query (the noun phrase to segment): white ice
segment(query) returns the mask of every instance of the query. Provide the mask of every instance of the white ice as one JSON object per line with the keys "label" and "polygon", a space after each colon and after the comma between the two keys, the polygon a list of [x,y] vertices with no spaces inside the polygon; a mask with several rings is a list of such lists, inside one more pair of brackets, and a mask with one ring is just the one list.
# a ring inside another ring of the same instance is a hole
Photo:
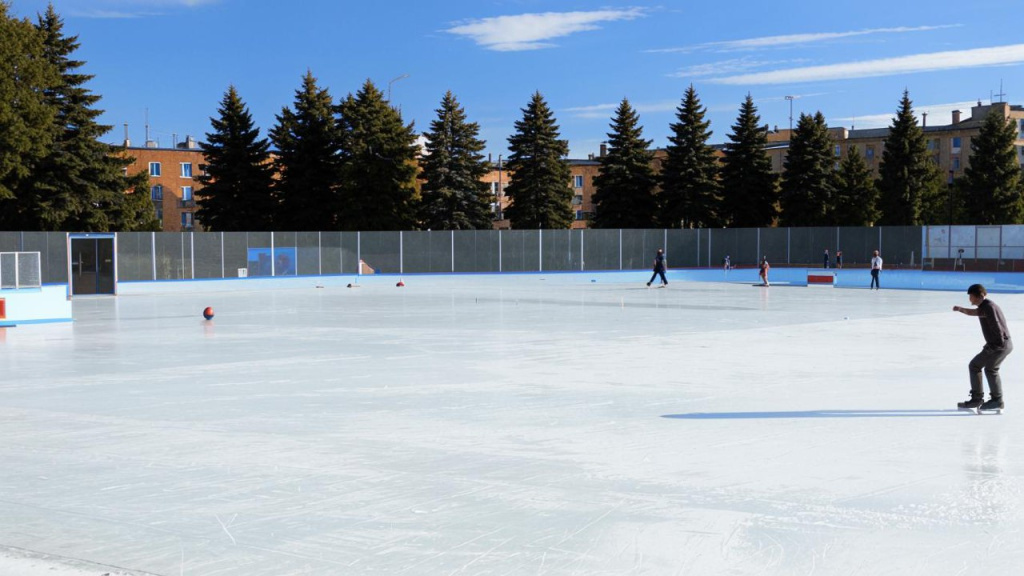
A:
{"label": "white ice", "polygon": [[[406,277],[403,289],[391,278],[365,278],[357,289],[297,280],[295,289],[146,295],[74,300],[74,324],[10,327],[0,337],[0,574],[126,574],[247,576],[397,574],[401,575],[1012,574],[1024,564],[1024,424],[1023,350],[1003,363],[1007,413],[985,417],[954,410],[968,393],[967,364],[983,343],[977,319],[952,312],[952,305],[968,306],[966,293],[687,283],[647,290],[640,275],[544,275]],[[993,294],[1014,332],[1024,338],[1024,295]],[[207,305],[217,313],[209,323],[200,314]]]}

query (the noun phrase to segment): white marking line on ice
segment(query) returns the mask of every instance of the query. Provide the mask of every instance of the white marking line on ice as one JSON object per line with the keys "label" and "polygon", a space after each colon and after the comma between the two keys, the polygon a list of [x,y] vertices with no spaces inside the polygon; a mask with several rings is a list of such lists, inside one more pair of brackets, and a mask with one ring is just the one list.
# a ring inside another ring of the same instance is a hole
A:
{"label": "white marking line on ice", "polygon": [[224,531],[230,538],[233,544],[238,545],[235,539],[228,530],[228,526],[232,524],[237,517],[237,513],[229,520],[226,526],[223,521],[222,522],[217,514],[215,517],[221,526]]}

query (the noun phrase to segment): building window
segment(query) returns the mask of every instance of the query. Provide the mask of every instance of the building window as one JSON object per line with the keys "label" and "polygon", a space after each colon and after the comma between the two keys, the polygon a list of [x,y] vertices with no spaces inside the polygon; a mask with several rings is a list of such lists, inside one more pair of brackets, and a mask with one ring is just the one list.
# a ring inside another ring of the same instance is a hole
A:
{"label": "building window", "polygon": [[956,156],[952,157],[952,166],[953,170],[959,170],[961,166],[960,160],[960,156]]}
{"label": "building window", "polygon": [[149,175],[152,177],[161,177],[161,164],[158,162],[149,162]]}
{"label": "building window", "polygon": [[183,229],[191,229],[193,226],[193,214],[190,212],[182,212],[181,215],[181,225]]}
{"label": "building window", "polygon": [[952,137],[952,153],[956,153],[960,152],[962,143],[961,137]]}
{"label": "building window", "polygon": [[874,146],[868,146],[866,147],[865,152],[865,158],[870,161],[875,159],[875,150]]}
{"label": "building window", "polygon": [[577,189],[583,188],[584,184],[584,177],[581,175],[575,175],[573,178],[573,187]]}
{"label": "building window", "polygon": [[836,157],[840,157],[841,155],[841,146],[837,144],[835,145],[834,146],[834,156]]}
{"label": "building window", "polygon": [[163,219],[163,210],[161,206],[157,204],[156,211],[156,219],[162,223]]}
{"label": "building window", "polygon": [[155,201],[161,201],[163,198],[163,187],[160,185],[156,185],[151,187],[151,199]]}
{"label": "building window", "polygon": [[182,187],[182,201],[189,201],[193,200],[193,187],[189,186],[184,186],[186,187]]}
{"label": "building window", "polygon": [[585,219],[583,210],[576,210],[575,213],[575,220],[579,221]]}
{"label": "building window", "polygon": [[188,178],[192,178],[193,174],[192,173],[192,163],[181,163],[181,177]]}
{"label": "building window", "polygon": [[575,205],[582,205],[583,201],[583,196],[579,194],[578,194],[573,197],[572,204]]}

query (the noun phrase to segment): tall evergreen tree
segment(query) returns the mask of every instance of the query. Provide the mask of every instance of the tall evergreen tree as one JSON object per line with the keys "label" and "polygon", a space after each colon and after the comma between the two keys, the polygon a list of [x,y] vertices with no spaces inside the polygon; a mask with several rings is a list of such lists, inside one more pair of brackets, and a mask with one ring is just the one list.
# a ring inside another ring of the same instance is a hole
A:
{"label": "tall evergreen tree", "polygon": [[965,195],[965,206],[970,224],[1021,224],[1023,215],[1021,169],[1018,163],[1015,144],[1017,137],[1016,125],[1005,117],[1000,109],[993,108],[985,118],[977,137],[971,139],[970,165],[966,168],[961,182]]}
{"label": "tall evergreen tree", "polygon": [[436,111],[438,117],[431,122],[429,131],[423,135],[426,139],[425,154],[421,160],[422,174],[422,201],[420,211],[421,226],[428,229],[441,230],[491,229],[493,217],[490,208],[492,198],[487,185],[482,179],[490,169],[481,152],[486,144],[478,138],[479,124],[467,122],[466,113],[450,90],[442,99],[440,106]]}
{"label": "tall evergreen tree", "polygon": [[26,182],[50,152],[57,134],[54,121],[56,112],[47,94],[59,83],[59,72],[46,56],[44,37],[28,20],[15,18],[10,13],[10,4],[5,0],[0,0],[0,230],[25,230],[37,227],[35,215],[30,211]]}
{"label": "tall evergreen tree", "polygon": [[416,226],[418,192],[416,186],[416,136],[413,123],[405,124],[399,111],[387,103],[381,91],[368,79],[354,96],[350,94],[337,108],[341,133],[340,141],[345,163],[343,167],[343,207],[339,224],[342,229],[355,230],[410,230]]}
{"label": "tall evergreen tree", "polygon": [[660,224],[667,228],[717,227],[723,224],[721,210],[722,199],[719,179],[719,163],[714,150],[708,143],[711,136],[710,121],[705,120],[706,108],[701,104],[694,87],[690,84],[676,113],[677,122],[670,124],[671,133],[660,177],[661,190],[660,194],[661,212]]}
{"label": "tall evergreen tree", "polygon": [[37,28],[43,36],[46,57],[59,73],[59,81],[45,93],[49,104],[56,112],[54,127],[55,140],[47,156],[36,169],[29,194],[29,210],[34,229],[100,231],[150,229],[149,212],[155,217],[155,211],[150,204],[142,222],[137,219],[141,204],[124,195],[131,192],[131,180],[125,176],[125,170],[134,160],[115,147],[100,142],[100,138],[111,130],[111,126],[98,124],[96,120],[104,111],[93,108],[101,99],[84,86],[94,77],[77,72],[85,63],[72,58],[79,47],[77,36],[64,36],[63,21],[50,4],[45,14],[39,16]]}
{"label": "tall evergreen tree", "polygon": [[653,228],[657,221],[656,179],[651,166],[652,154],[650,150],[651,140],[643,140],[643,130],[636,112],[625,97],[619,105],[611,125],[612,131],[607,134],[610,151],[600,159],[600,173],[593,179],[596,190],[594,197],[597,209],[593,224],[598,228]]}
{"label": "tall evergreen tree", "polygon": [[339,154],[338,131],[332,98],[327,89],[321,89],[311,71],[306,71],[301,88],[295,92],[294,111],[286,107],[276,118],[277,124],[270,130],[270,138],[277,151],[275,165],[279,176],[273,189],[279,203],[277,211],[272,219],[275,229],[305,231],[334,230],[338,226],[341,207],[338,190],[341,163]]}
{"label": "tall evergreen tree", "polygon": [[923,131],[914,115],[908,91],[904,91],[900,106],[885,142],[879,170],[880,174],[878,185],[880,193],[879,206],[881,212],[879,222],[885,225],[917,225],[926,224],[924,216],[939,194],[941,179],[936,166],[929,156]]}
{"label": "tall evergreen tree", "polygon": [[[116,225],[115,231],[158,231],[162,229],[160,221],[156,217],[155,208],[150,197],[150,183],[148,171],[142,170],[136,174],[126,177],[127,184],[125,192],[118,195],[117,201],[106,206],[105,210],[109,212],[111,219]],[[126,150],[122,150],[119,157],[124,158],[128,157]]]}
{"label": "tall evergreen tree", "polygon": [[270,159],[268,139],[259,138],[259,129],[255,127],[250,113],[233,84],[225,94],[218,110],[219,117],[210,119],[213,131],[206,134],[206,142],[199,144],[206,160],[205,172],[196,179],[205,185],[198,194],[197,218],[206,230],[215,231],[272,230],[272,221],[277,206],[272,194],[273,180],[273,167]]}
{"label": "tall evergreen tree", "polygon": [[734,227],[759,227],[772,225],[777,214],[777,179],[772,170],[771,161],[765,152],[767,141],[766,129],[762,125],[752,98],[748,93],[724,149],[721,172],[723,199],[724,223]]}
{"label": "tall evergreen tree", "polygon": [[515,122],[515,133],[508,138],[510,154],[507,164],[508,171],[514,175],[505,191],[511,202],[506,214],[514,229],[568,229],[573,221],[571,202],[573,193],[570,184],[571,171],[568,164],[564,159],[568,152],[568,144],[560,138],[559,128],[553,114],[539,91],[534,93],[527,107],[522,110],[523,118]]}
{"label": "tall evergreen tree", "polygon": [[834,144],[824,117],[820,111],[813,115],[801,114],[796,129],[792,132],[788,154],[784,163],[784,170],[780,187],[780,223],[790,226],[825,226],[835,224],[834,212],[835,208],[836,184]]}
{"label": "tall evergreen tree", "polygon": [[837,226],[871,226],[877,218],[876,206],[878,193],[873,173],[856,146],[850,146],[840,165],[836,178],[836,187],[834,221]]}

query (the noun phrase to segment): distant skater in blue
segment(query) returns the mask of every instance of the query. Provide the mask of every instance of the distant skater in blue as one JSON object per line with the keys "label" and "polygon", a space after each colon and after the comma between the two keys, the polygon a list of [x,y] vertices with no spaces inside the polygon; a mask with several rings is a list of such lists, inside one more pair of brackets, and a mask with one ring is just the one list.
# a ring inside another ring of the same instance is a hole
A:
{"label": "distant skater in blue", "polygon": [[647,283],[648,288],[660,274],[663,287],[668,285],[665,273],[666,271],[666,264],[663,249],[658,249],[655,257],[652,277]]}

